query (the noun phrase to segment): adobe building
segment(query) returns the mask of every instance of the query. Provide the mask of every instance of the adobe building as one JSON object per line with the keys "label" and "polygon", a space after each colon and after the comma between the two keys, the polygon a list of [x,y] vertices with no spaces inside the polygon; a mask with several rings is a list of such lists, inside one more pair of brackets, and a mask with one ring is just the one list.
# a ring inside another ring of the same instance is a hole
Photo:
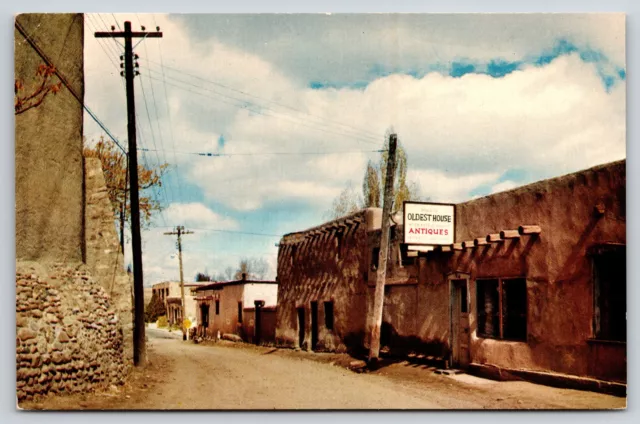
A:
{"label": "adobe building", "polygon": [[198,326],[196,332],[198,336],[212,339],[224,334],[235,335],[246,341],[255,342],[267,342],[275,340],[275,316],[278,288],[278,283],[274,281],[247,280],[245,274],[241,280],[222,282],[216,282],[198,287],[194,291],[197,308],[197,316]]}
{"label": "adobe building", "polygon": [[[169,325],[179,325],[183,322],[182,315],[182,300],[180,282],[163,282],[152,285],[152,296],[154,295],[162,300],[165,306]],[[203,285],[202,283],[189,282],[184,284],[185,312],[186,317],[193,323],[197,318],[196,303],[193,290]]]}
{"label": "adobe building", "polygon": [[285,347],[294,347],[317,351],[331,351],[344,352],[348,350],[356,350],[364,345],[364,331],[366,323],[368,266],[368,233],[381,227],[381,209],[369,208],[307,230],[285,235],[279,243],[278,266],[278,280],[280,288],[278,294],[278,308],[276,320],[276,344]]}
{"label": "adobe building", "polygon": [[[592,378],[591,387],[605,385],[597,380],[626,383],[626,192],[625,161],[619,161],[455,205],[455,243],[426,252],[411,252],[404,243],[402,220],[392,220],[390,253],[387,273],[381,342],[391,352],[420,354],[443,358],[452,366],[501,377],[516,376],[542,381],[551,373]],[[277,340],[280,345],[319,350],[363,349],[367,347],[367,319],[373,306],[381,219],[366,220],[376,212],[369,209],[306,231],[284,236],[280,245],[278,264],[279,291],[277,322]],[[327,303],[334,319],[327,322]]]}

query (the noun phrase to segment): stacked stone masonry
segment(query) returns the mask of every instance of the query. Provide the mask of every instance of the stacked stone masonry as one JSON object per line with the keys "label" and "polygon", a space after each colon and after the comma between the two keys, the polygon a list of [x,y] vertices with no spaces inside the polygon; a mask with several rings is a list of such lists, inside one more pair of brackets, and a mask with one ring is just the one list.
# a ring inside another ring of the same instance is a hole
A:
{"label": "stacked stone masonry", "polygon": [[16,277],[16,373],[18,402],[49,394],[83,392],[105,388],[122,383],[127,371],[127,365],[123,357],[123,333],[117,315],[110,302],[110,297],[92,277],[83,265],[72,266],[54,265],[47,267],[34,263],[18,263]]}

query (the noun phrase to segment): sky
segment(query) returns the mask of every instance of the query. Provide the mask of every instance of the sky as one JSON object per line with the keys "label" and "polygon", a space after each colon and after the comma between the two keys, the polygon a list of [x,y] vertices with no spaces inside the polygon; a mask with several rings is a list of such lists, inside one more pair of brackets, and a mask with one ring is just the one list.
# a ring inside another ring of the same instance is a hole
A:
{"label": "sky", "polygon": [[[623,14],[494,14],[238,15],[86,14],[85,19],[85,102],[122,145],[127,146],[126,98],[119,57],[123,52],[121,41],[93,38],[93,33],[132,22],[133,30],[160,28],[164,38],[136,40],[140,75],[134,80],[138,133],[138,162],[153,167],[165,162],[169,164],[162,186],[151,193],[165,208],[142,234],[144,285],[179,279],[176,237],[163,234],[181,224],[195,233],[183,236],[184,280],[191,281],[199,271],[215,275],[244,258],[264,258],[271,267],[266,278],[275,278],[278,241],[283,234],[323,223],[334,198],[349,184],[359,191],[367,161],[378,162],[386,131],[394,129],[408,156],[408,178],[420,185],[420,196],[435,202],[460,202],[626,157],[626,106],[625,19]],[[83,128],[88,141],[96,140],[105,132],[86,114]],[[126,262],[131,262],[130,245],[125,248]]]}

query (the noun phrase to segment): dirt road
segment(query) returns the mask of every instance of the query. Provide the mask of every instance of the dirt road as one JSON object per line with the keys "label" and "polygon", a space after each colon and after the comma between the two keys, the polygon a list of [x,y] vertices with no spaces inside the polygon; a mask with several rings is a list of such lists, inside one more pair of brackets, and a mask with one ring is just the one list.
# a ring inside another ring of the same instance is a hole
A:
{"label": "dirt road", "polygon": [[220,343],[213,345],[198,345],[175,338],[159,338],[150,331],[149,355],[152,364],[146,369],[136,371],[127,385],[110,393],[85,396],[81,399],[53,399],[37,404],[36,408],[57,409],[262,409],[512,409],[604,409],[625,407],[626,399],[588,392],[552,388],[523,382],[496,382],[465,375],[452,376],[437,375],[430,371],[400,363],[391,365],[373,373],[358,374],[328,362],[337,356],[273,349],[240,344]]}

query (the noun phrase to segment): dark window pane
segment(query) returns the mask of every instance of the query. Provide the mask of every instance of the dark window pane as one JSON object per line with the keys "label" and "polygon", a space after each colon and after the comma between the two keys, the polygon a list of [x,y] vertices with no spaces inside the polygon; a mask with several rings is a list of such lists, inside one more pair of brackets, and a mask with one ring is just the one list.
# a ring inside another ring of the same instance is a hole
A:
{"label": "dark window pane", "polygon": [[527,297],[526,280],[522,279],[507,279],[502,281],[502,286],[503,326],[503,338],[511,340],[526,340],[527,332]]}
{"label": "dark window pane", "polygon": [[325,327],[329,330],[333,330],[334,324],[334,313],[333,302],[324,302],[325,325]]}
{"label": "dark window pane", "polygon": [[372,251],[372,255],[371,259],[372,269],[377,269],[379,265],[379,260],[380,248],[374,248]]}
{"label": "dark window pane", "polygon": [[499,322],[499,303],[498,280],[492,279],[490,280],[477,280],[476,284],[477,288],[477,304],[478,326],[478,334],[487,337],[500,337]]}
{"label": "dark window pane", "polygon": [[626,259],[625,248],[618,251],[606,252],[594,258],[595,277],[596,325],[596,337],[603,340],[626,341]]}
{"label": "dark window pane", "polygon": [[215,303],[216,315],[219,315],[220,311],[220,301],[218,300],[217,299]]}
{"label": "dark window pane", "polygon": [[238,323],[242,323],[243,318],[242,315],[243,309],[242,302],[238,302]]}
{"label": "dark window pane", "polygon": [[465,313],[469,312],[468,311],[468,310],[467,287],[466,284],[464,284],[460,286],[460,312]]}

